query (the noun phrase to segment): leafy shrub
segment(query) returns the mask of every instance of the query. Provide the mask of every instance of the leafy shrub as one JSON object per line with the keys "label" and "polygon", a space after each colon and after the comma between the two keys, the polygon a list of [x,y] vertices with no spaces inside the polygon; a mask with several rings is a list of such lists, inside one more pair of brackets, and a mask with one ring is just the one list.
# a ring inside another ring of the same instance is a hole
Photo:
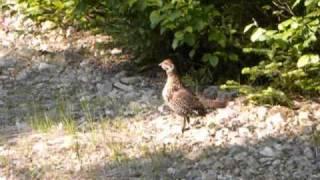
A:
{"label": "leafy shrub", "polygon": [[316,0],[308,0],[303,3],[298,0],[293,4],[294,11],[297,8],[297,12],[292,11],[292,13],[301,14],[300,16],[294,15],[278,24],[276,29],[270,29],[259,27],[255,23],[247,26],[246,30],[256,25],[251,36],[251,40],[255,46],[254,48],[245,48],[244,51],[263,55],[265,58],[255,66],[242,69],[242,73],[248,75],[251,81],[256,81],[262,78],[267,79],[268,84],[266,85],[279,90],[283,90],[287,92],[293,92],[303,94],[314,94],[320,92],[320,69],[319,46],[319,37],[320,23],[319,19],[320,15],[320,3]]}
{"label": "leafy shrub", "polygon": [[[319,33],[319,0],[249,0],[245,1],[231,0],[227,1],[219,0],[212,1],[204,0],[72,0],[17,0],[27,16],[39,22],[49,20],[63,27],[73,25],[82,29],[89,29],[96,33],[107,33],[113,36],[116,41],[128,48],[136,55],[134,59],[143,68],[150,63],[155,63],[164,58],[170,56],[179,61],[179,67],[185,75],[185,79],[192,85],[216,82],[220,83],[231,78],[236,81],[226,84],[230,87],[239,88],[243,93],[250,94],[249,99],[270,103],[290,104],[287,97],[288,92],[297,92],[301,94],[310,94],[319,93],[320,89],[319,72],[319,43],[318,39]],[[259,86],[255,89],[239,85],[244,84]],[[255,23],[249,24],[253,18]]]}

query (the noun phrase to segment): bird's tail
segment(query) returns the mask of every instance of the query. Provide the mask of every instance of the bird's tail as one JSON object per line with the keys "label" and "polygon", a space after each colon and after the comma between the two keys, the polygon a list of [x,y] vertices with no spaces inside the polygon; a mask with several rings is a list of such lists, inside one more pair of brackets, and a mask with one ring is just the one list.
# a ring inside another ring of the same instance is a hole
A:
{"label": "bird's tail", "polygon": [[203,105],[204,107],[209,109],[222,108],[226,107],[228,103],[228,100],[226,99],[210,99],[205,97],[201,95],[198,95],[199,100]]}

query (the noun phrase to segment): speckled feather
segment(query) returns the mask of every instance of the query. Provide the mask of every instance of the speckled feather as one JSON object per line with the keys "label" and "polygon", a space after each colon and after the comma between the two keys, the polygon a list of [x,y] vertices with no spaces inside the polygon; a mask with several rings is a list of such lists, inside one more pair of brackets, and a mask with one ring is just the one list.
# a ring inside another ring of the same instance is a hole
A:
{"label": "speckled feather", "polygon": [[207,113],[206,112],[204,107],[200,102],[192,93],[187,90],[183,88],[178,89],[180,90],[174,91],[173,90],[172,95],[168,102],[168,106],[176,113],[181,116],[185,116],[196,115],[203,116]]}

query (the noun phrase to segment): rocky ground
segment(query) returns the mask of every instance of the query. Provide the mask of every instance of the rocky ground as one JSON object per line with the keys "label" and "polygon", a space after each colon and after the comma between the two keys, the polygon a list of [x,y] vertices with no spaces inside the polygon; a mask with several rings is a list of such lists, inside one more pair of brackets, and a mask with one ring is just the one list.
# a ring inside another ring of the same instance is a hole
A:
{"label": "rocky ground", "polygon": [[[73,32],[72,28],[65,30],[50,30],[49,23],[44,23],[41,29],[44,33],[34,36],[32,21],[19,21],[19,17],[5,17],[5,27],[0,30],[0,114],[0,179],[191,179],[320,179],[320,156],[319,152],[320,140],[320,104],[310,100],[296,101],[297,108],[293,109],[279,106],[263,106],[245,105],[242,97],[230,101],[227,107],[213,111],[203,118],[193,118],[191,128],[182,135],[180,131],[182,120],[162,108],[160,93],[164,78],[157,74],[152,78],[131,71],[131,67],[118,65],[129,57],[121,49],[105,46],[102,50],[96,47],[102,42],[112,42],[111,37],[90,35],[86,32]],[[31,32],[21,35],[14,31],[20,27],[28,27],[29,22]],[[118,68],[113,68],[113,64],[117,64]]]}

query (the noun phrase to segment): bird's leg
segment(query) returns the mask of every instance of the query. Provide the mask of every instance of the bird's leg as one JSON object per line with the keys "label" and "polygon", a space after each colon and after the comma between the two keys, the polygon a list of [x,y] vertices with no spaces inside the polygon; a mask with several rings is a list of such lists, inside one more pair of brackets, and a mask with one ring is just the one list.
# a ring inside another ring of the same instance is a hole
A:
{"label": "bird's leg", "polygon": [[190,118],[188,117],[183,117],[184,119],[183,120],[182,133],[183,134],[186,129],[186,124],[190,125],[189,124],[190,122]]}
{"label": "bird's leg", "polygon": [[183,121],[182,130],[181,130],[183,135],[184,132],[185,130],[185,126],[187,119],[186,121],[186,117],[183,117]]}
{"label": "bird's leg", "polygon": [[186,117],[186,120],[189,125],[190,123],[190,118],[188,117]]}

